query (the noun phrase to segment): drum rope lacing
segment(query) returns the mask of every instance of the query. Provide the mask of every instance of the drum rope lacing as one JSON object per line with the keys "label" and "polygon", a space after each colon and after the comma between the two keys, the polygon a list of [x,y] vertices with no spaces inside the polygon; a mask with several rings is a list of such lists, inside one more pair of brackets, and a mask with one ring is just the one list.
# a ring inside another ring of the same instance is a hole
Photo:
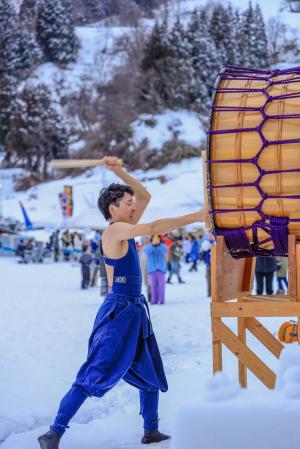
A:
{"label": "drum rope lacing", "polygon": [[[215,234],[224,236],[231,255],[236,258],[247,257],[258,255],[272,256],[277,255],[288,255],[288,222],[300,222],[300,218],[274,217],[266,215],[263,211],[264,202],[268,199],[300,199],[300,195],[273,195],[265,193],[260,185],[262,178],[266,175],[278,173],[293,173],[300,172],[300,168],[280,170],[263,170],[259,164],[259,157],[266,147],[273,145],[291,144],[300,143],[300,139],[266,140],[262,128],[269,119],[300,119],[300,114],[270,115],[266,113],[266,107],[270,102],[295,98],[300,98],[300,92],[272,96],[267,92],[271,86],[300,82],[300,71],[300,67],[284,70],[275,70],[271,71],[231,66],[226,66],[219,75],[221,80],[231,80],[264,81],[268,84],[263,89],[239,88],[214,88],[215,93],[251,93],[259,92],[266,96],[266,100],[262,107],[214,106],[209,108],[218,112],[259,112],[262,116],[262,120],[257,127],[247,128],[239,128],[227,130],[208,130],[209,135],[248,132],[254,132],[258,133],[262,142],[262,146],[254,157],[247,159],[206,160],[207,164],[227,163],[252,164],[257,168],[259,174],[255,182],[223,185],[212,185],[208,179],[208,190],[223,188],[248,187],[255,187],[261,196],[261,200],[257,206],[251,208],[221,209],[212,209],[209,214],[220,214],[236,212],[257,212],[262,218],[251,225],[235,229],[225,229],[215,228]],[[273,81],[273,78],[283,75],[291,75],[294,74],[299,76],[291,79]],[[269,236],[262,241],[258,241],[258,231],[259,227]],[[273,241],[274,249],[262,248],[262,245]],[[250,242],[245,232],[252,229],[253,243]]]}

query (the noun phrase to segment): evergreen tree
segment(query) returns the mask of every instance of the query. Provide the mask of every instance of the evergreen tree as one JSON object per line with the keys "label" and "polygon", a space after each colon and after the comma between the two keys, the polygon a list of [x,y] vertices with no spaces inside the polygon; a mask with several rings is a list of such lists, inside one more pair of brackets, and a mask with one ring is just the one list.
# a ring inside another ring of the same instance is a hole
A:
{"label": "evergreen tree", "polygon": [[225,51],[226,57],[226,64],[232,65],[236,65],[238,60],[238,44],[235,38],[234,32],[235,24],[235,14],[230,3],[229,6],[224,11],[224,16],[223,31],[224,29],[223,39],[222,43]]}
{"label": "evergreen tree", "polygon": [[257,61],[257,67],[264,68],[269,68],[270,64],[270,59],[268,51],[268,43],[265,24],[263,17],[262,12],[258,4],[257,3],[255,9],[256,23],[255,21],[256,27],[256,45],[255,54]]}
{"label": "evergreen tree", "polygon": [[239,10],[237,8],[233,13],[233,29],[232,34],[235,41],[237,50],[236,53],[236,65],[240,66],[244,67],[246,63],[244,59],[244,51],[242,43],[243,43],[242,34],[243,30],[242,29],[242,22]]}
{"label": "evergreen tree", "polygon": [[231,5],[226,9],[222,4],[217,4],[213,9],[209,30],[212,38],[218,51],[223,64],[224,65],[234,65],[237,63],[238,55],[238,48],[237,43],[234,37],[235,17]]}
{"label": "evergreen tree", "polygon": [[37,11],[37,0],[23,0],[20,6],[19,15],[19,21],[21,25],[31,33],[35,32],[36,25]]}
{"label": "evergreen tree", "polygon": [[51,158],[59,158],[66,157],[68,153],[68,141],[66,129],[63,126],[61,118],[53,107],[49,90],[45,85],[40,85],[25,88],[16,102],[16,107],[11,119],[11,127],[6,139],[6,145],[10,156],[10,160],[15,160],[33,172],[42,173],[45,179],[47,173],[47,164]]}
{"label": "evergreen tree", "polygon": [[31,69],[35,67],[37,64],[42,62],[43,56],[42,52],[35,39],[35,35],[22,26],[21,25],[18,33],[19,39],[18,56],[18,64],[17,68],[21,70]]}
{"label": "evergreen tree", "polygon": [[76,60],[76,56],[79,48],[79,42],[76,36],[70,10],[68,3],[61,0],[41,0],[38,8],[37,25],[37,38],[40,45],[43,50],[46,57],[50,62],[63,65],[67,64]]}
{"label": "evergreen tree", "polygon": [[141,65],[141,69],[145,71],[155,67],[156,63],[169,55],[168,38],[167,28],[165,23],[160,25],[156,22],[155,26],[154,26],[151,34],[145,46],[144,55]]}
{"label": "evergreen tree", "polygon": [[12,4],[10,0],[0,0],[0,69],[0,76],[7,74],[15,74],[15,73],[20,62],[18,49],[19,45],[19,41],[17,29],[17,15]]}
{"label": "evergreen tree", "polygon": [[4,145],[7,134],[9,130],[11,116],[14,110],[15,99],[16,93],[16,85],[17,83],[15,78],[6,74],[5,74],[0,77],[0,149],[4,149]]}
{"label": "evergreen tree", "polygon": [[194,66],[191,57],[191,45],[187,38],[185,31],[178,17],[177,19],[170,33],[169,32],[168,43],[169,55],[167,58],[167,64],[166,68],[169,81],[166,87],[166,96],[170,106],[181,107],[186,107],[195,101],[198,96]]}
{"label": "evergreen tree", "polygon": [[225,63],[226,59],[226,54],[223,43],[224,37],[224,31],[223,27],[225,19],[225,11],[224,7],[220,4],[216,4],[213,8],[211,19],[209,25],[209,32],[220,55],[221,60]]}
{"label": "evergreen tree", "polygon": [[85,7],[86,15],[88,22],[103,19],[107,14],[108,5],[107,4],[107,0],[105,1],[93,0],[85,0],[84,3]]}
{"label": "evergreen tree", "polygon": [[197,98],[202,104],[207,105],[209,104],[215,80],[221,65],[220,57],[215,45],[208,31],[208,17],[204,9],[199,13],[195,10],[193,14],[187,30],[187,38],[190,44],[191,58],[195,73],[195,87],[197,94]]}
{"label": "evergreen tree", "polygon": [[168,38],[167,23],[160,25],[156,22],[148,41],[145,46],[144,52],[144,56],[141,63],[142,74],[141,81],[141,87],[140,92],[143,99],[151,102],[153,106],[157,106],[166,100],[166,85],[169,83],[166,75],[167,58],[170,54],[168,43]]}
{"label": "evergreen tree", "polygon": [[18,21],[18,29],[17,33],[18,37],[18,64],[17,68],[20,70],[24,70],[33,68],[42,61],[42,52],[38,45],[36,41],[35,31],[36,25],[37,6],[36,4],[37,0],[23,0],[20,7]]}
{"label": "evergreen tree", "polygon": [[257,49],[257,42],[258,32],[256,22],[257,18],[253,7],[251,1],[248,7],[243,16],[241,34],[241,46],[243,49],[243,57],[246,67],[252,67],[257,68],[262,67],[263,62],[258,58]]}

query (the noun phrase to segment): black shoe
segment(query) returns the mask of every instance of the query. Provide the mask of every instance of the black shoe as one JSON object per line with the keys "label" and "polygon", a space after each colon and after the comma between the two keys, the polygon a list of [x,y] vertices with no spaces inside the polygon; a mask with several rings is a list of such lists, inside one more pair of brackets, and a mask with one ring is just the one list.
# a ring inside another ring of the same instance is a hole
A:
{"label": "black shoe", "polygon": [[57,433],[51,430],[48,431],[48,432],[38,437],[38,441],[40,446],[40,449],[59,449],[59,445],[60,437]]}
{"label": "black shoe", "polygon": [[166,440],[170,439],[171,437],[162,433],[158,430],[145,430],[144,432],[144,436],[142,437],[141,442],[142,444],[146,444],[157,443]]}
{"label": "black shoe", "polygon": [[180,284],[185,284],[186,282],[181,279],[179,281]]}
{"label": "black shoe", "polygon": [[172,284],[171,280],[168,279],[166,282],[166,283],[171,284]]}

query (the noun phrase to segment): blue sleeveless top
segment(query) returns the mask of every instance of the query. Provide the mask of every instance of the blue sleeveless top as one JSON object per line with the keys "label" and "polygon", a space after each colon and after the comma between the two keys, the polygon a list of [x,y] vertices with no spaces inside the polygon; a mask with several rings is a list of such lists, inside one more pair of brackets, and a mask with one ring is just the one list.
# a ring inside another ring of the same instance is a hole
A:
{"label": "blue sleeveless top", "polygon": [[136,247],[134,239],[128,239],[128,250],[125,256],[119,259],[112,259],[105,256],[103,252],[102,245],[100,247],[103,258],[106,265],[114,266],[114,275],[111,293],[129,296],[140,296],[142,288],[142,277],[141,273],[139,256]]}

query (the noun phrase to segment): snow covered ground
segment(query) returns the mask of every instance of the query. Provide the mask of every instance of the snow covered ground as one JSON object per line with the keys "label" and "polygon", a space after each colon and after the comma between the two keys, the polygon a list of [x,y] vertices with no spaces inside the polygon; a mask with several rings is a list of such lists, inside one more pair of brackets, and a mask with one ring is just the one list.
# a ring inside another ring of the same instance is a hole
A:
{"label": "snow covered ground", "polygon": [[[79,289],[79,267],[68,263],[37,265],[19,265],[12,259],[0,258],[0,267],[2,282],[0,308],[0,358],[1,362],[0,379],[0,433],[1,449],[31,449],[36,446],[36,437],[47,429],[57,409],[59,400],[70,386],[79,367],[86,355],[88,337],[97,311],[101,303],[98,288],[83,291]],[[210,379],[212,366],[209,303],[206,293],[204,267],[197,273],[188,273],[185,265],[182,276],[188,283],[167,285],[167,300],[165,306],[151,306],[152,320],[161,351],[169,384],[169,393],[161,394],[160,409],[160,429],[172,433],[178,410],[203,400],[206,381]],[[135,389],[122,382],[102,399],[88,399],[75,417],[71,427],[61,442],[61,449],[139,449],[142,423],[138,413],[138,394]],[[224,350],[224,368],[230,378],[236,379],[237,364],[232,355]],[[259,354],[263,354],[271,367],[276,368],[278,362],[260,350],[252,338],[248,338]],[[256,394],[265,389],[250,375],[250,390]],[[275,333],[282,319],[268,320],[269,328]],[[170,442],[164,442],[157,447],[170,448]],[[233,330],[236,325],[228,320]]]}

